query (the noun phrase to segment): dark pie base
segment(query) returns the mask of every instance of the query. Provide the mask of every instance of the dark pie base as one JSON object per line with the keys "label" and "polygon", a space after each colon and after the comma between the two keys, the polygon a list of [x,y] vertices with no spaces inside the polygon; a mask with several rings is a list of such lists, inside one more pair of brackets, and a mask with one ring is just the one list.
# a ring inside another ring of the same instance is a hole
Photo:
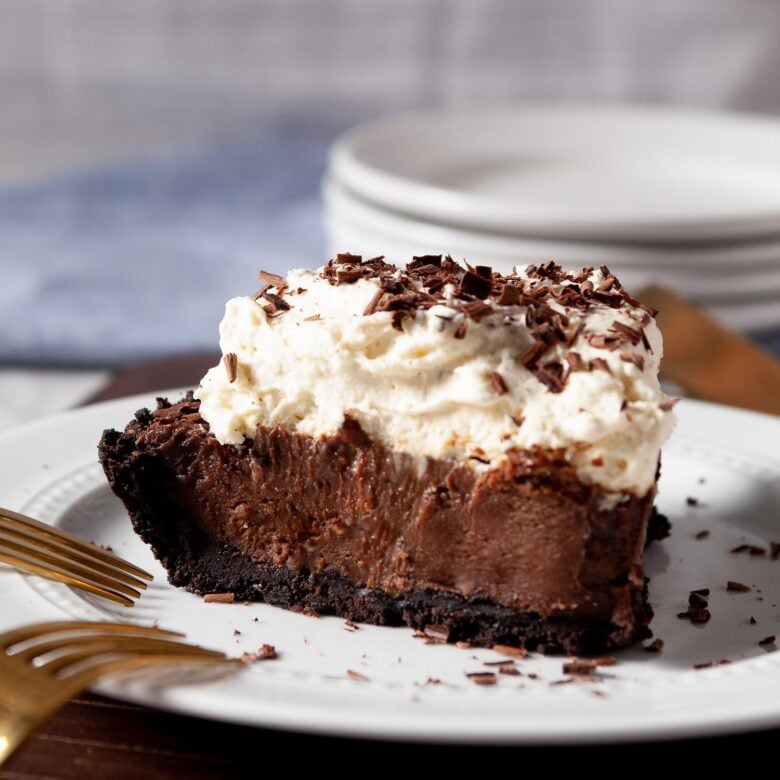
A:
{"label": "dark pie base", "polygon": [[[258,563],[228,545],[202,540],[203,545],[192,558],[181,560],[169,573],[169,582],[199,595],[227,592],[234,593],[236,601],[261,601],[288,609],[311,610],[321,615],[336,615],[357,622],[388,626],[408,626],[421,630],[430,625],[446,625],[449,630],[448,642],[467,641],[476,646],[491,646],[495,644],[521,645],[545,653],[596,654],[615,647],[609,637],[614,627],[609,623],[565,617],[543,618],[532,612],[519,612],[497,604],[488,599],[470,598],[428,590],[411,590],[396,598],[378,589],[356,587],[338,572],[294,573],[283,567]],[[645,626],[653,614],[646,602],[646,588],[640,594],[634,607],[642,627],[637,633],[637,641],[652,634]],[[141,527],[136,527],[142,537],[148,536]]]}
{"label": "dark pie base", "polygon": [[[607,606],[598,614],[548,614],[509,607],[482,593],[463,595],[450,589],[408,587],[393,593],[382,587],[364,587],[334,567],[321,566],[314,572],[306,564],[294,566],[258,560],[218,537],[219,526],[210,528],[205,507],[214,496],[195,495],[202,480],[191,478],[206,453],[237,452],[216,443],[197,413],[197,402],[189,401],[171,408],[165,401],[156,413],[142,411],[124,433],[107,430],[100,444],[100,458],[112,488],[127,506],[135,531],[149,544],[168,572],[170,583],[198,594],[232,592],[237,600],[262,601],[287,608],[341,616],[355,621],[390,626],[406,625],[421,629],[433,624],[448,626],[450,641],[467,641],[475,645],[512,644],[551,653],[586,654],[615,649],[648,637],[652,611],[646,599],[646,581],[631,558],[631,577],[593,586],[594,597]],[[636,510],[626,510],[626,520],[639,543],[667,536],[669,523],[661,516],[637,504]],[[352,429],[339,446],[353,455],[367,443]],[[208,468],[224,468],[224,479],[234,479],[238,461],[229,461],[227,468],[219,459]],[[609,606],[613,588],[616,607]],[[252,451],[247,445],[244,458]]]}

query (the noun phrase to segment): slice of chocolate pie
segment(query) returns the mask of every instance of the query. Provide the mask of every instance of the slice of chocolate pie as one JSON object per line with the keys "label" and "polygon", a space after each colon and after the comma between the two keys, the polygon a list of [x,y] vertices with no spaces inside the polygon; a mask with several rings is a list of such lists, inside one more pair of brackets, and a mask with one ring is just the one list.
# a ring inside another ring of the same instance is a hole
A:
{"label": "slice of chocolate pie", "polygon": [[171,582],[197,593],[232,591],[238,600],[251,599],[384,625],[447,626],[450,640],[523,645],[548,652],[587,653],[622,647],[647,636],[650,616],[641,557],[647,538],[663,534],[662,522],[651,519],[660,448],[673,426],[674,414],[656,379],[663,344],[651,312],[630,296],[604,266],[571,275],[552,262],[518,269],[506,277],[486,267],[466,268],[438,255],[416,258],[405,268],[342,254],[317,271],[293,271],[285,278],[261,272],[263,286],[255,296],[230,300],[221,328],[222,363],[209,371],[193,397],[139,412],[124,432],[106,431],[100,445],[100,458],[113,491],[125,502],[135,528],[167,569]]}

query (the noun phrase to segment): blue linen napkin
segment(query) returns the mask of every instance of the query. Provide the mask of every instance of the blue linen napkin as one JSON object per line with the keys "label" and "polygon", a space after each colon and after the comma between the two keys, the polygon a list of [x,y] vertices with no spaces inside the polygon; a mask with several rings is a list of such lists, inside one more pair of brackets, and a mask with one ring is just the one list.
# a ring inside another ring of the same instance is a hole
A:
{"label": "blue linen napkin", "polygon": [[320,213],[319,187],[328,148],[336,128],[276,127],[250,141],[187,151],[157,159],[149,157],[97,170],[63,176],[32,186],[0,192],[0,362],[67,365],[113,364],[179,352],[217,349],[217,328],[227,298],[255,291],[260,267],[279,273],[291,267],[319,265],[325,260]]}

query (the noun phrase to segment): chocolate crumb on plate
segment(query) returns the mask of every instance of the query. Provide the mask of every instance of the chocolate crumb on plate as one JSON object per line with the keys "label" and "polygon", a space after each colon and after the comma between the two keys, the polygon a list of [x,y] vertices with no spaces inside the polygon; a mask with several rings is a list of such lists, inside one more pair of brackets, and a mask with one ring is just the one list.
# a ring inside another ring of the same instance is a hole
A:
{"label": "chocolate crumb on plate", "polygon": [[767,551],[765,548],[759,546],[751,545],[749,547],[749,555],[759,557],[766,555]]}
{"label": "chocolate crumb on plate", "polygon": [[771,560],[778,560],[780,557],[780,543],[770,542],[770,556]]}
{"label": "chocolate crumb on plate", "polygon": [[514,666],[515,662],[513,659],[504,659],[506,660],[492,661],[487,661],[483,662],[484,666],[495,667],[510,667]]}
{"label": "chocolate crumb on plate", "polygon": [[701,670],[713,667],[714,665],[712,661],[707,662],[696,663],[691,666],[695,670]]}
{"label": "chocolate crumb on plate", "polygon": [[686,500],[686,505],[690,507],[696,507],[701,506],[701,505],[698,499],[694,497],[687,497]]}
{"label": "chocolate crumb on plate", "polygon": [[691,594],[695,594],[701,596],[705,596],[705,597],[710,595],[710,589],[708,588],[699,588],[701,589],[697,589],[690,591]]}
{"label": "chocolate crumb on plate", "polygon": [[758,623],[757,622],[756,619],[752,616],[751,616],[748,621],[750,625],[754,625]]}
{"label": "chocolate crumb on plate", "polygon": [[576,660],[563,663],[562,670],[564,674],[579,676],[583,675],[588,676],[592,676],[597,670],[598,665],[594,661],[588,660]]}
{"label": "chocolate crumb on plate", "polygon": [[693,624],[706,624],[711,618],[711,614],[709,610],[705,608],[697,608],[695,609],[691,609],[684,612],[677,613],[677,617],[680,619],[688,620]]}
{"label": "chocolate crumb on plate", "polygon": [[743,593],[752,591],[752,587],[735,581],[727,581],[727,591],[732,592],[738,592]]}
{"label": "chocolate crumb on plate", "polygon": [[729,551],[733,554],[738,554],[750,550],[750,546],[747,544],[740,544]]}
{"label": "chocolate crumb on plate", "polygon": [[498,644],[492,646],[492,650],[500,654],[512,657],[523,658],[528,655],[528,651],[523,647],[514,646],[508,645]]}
{"label": "chocolate crumb on plate", "polygon": [[643,648],[646,652],[657,653],[662,653],[665,643],[661,638],[656,638],[653,642]]}
{"label": "chocolate crumb on plate", "polygon": [[359,630],[359,626],[354,623],[354,622],[350,620],[346,620],[344,628],[349,631],[352,632]]}
{"label": "chocolate crumb on plate", "polygon": [[695,539],[700,540],[707,539],[710,535],[710,531],[706,530],[702,530],[695,534]]}
{"label": "chocolate crumb on plate", "polygon": [[247,652],[243,654],[240,659],[243,663],[249,664],[267,660],[273,660],[278,658],[278,654],[274,646],[269,644],[262,644],[258,650],[253,652]]}
{"label": "chocolate crumb on plate", "polygon": [[499,674],[514,676],[522,676],[522,672],[513,666],[503,666],[499,667]]}
{"label": "chocolate crumb on plate", "polygon": [[775,643],[776,637],[775,635],[771,635],[764,638],[757,643],[761,646],[765,646],[770,645]]}
{"label": "chocolate crumb on plate", "polygon": [[369,678],[361,673],[351,669],[347,669],[346,674],[348,678],[352,680],[361,682],[365,682],[369,681]]}
{"label": "chocolate crumb on plate", "polygon": [[221,593],[209,593],[204,595],[203,599],[204,603],[223,603],[232,604],[235,600],[235,594],[231,592],[225,592]]}
{"label": "chocolate crumb on plate", "polygon": [[474,672],[468,673],[468,672],[464,675],[476,684],[481,685],[495,685],[498,679],[495,673],[491,672]]}
{"label": "chocolate crumb on plate", "polygon": [[689,603],[692,608],[697,609],[703,609],[708,607],[708,603],[707,599],[695,592],[691,592],[689,596]]}

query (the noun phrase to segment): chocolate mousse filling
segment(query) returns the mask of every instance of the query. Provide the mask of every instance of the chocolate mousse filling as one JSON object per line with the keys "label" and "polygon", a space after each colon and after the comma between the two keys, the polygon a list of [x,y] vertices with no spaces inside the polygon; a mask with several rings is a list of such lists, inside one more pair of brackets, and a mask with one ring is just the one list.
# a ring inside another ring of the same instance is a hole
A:
{"label": "chocolate mousse filling", "polygon": [[582,483],[562,454],[538,449],[512,453],[494,465],[409,456],[370,441],[358,424],[348,418],[335,435],[316,438],[279,428],[258,427],[256,438],[239,445],[220,445],[199,413],[199,403],[189,398],[172,406],[162,399],[156,411],[140,410],[124,432],[105,431],[99,447],[100,460],[112,489],[125,504],[136,532],[148,543],[167,571],[171,583],[196,593],[233,592],[236,600],[255,600],[383,625],[447,626],[450,641],[465,640],[477,645],[514,644],[546,652],[595,653],[628,645],[648,636],[651,612],[641,560],[646,538],[666,535],[660,515],[649,529],[654,491],[614,503],[598,488]]}

